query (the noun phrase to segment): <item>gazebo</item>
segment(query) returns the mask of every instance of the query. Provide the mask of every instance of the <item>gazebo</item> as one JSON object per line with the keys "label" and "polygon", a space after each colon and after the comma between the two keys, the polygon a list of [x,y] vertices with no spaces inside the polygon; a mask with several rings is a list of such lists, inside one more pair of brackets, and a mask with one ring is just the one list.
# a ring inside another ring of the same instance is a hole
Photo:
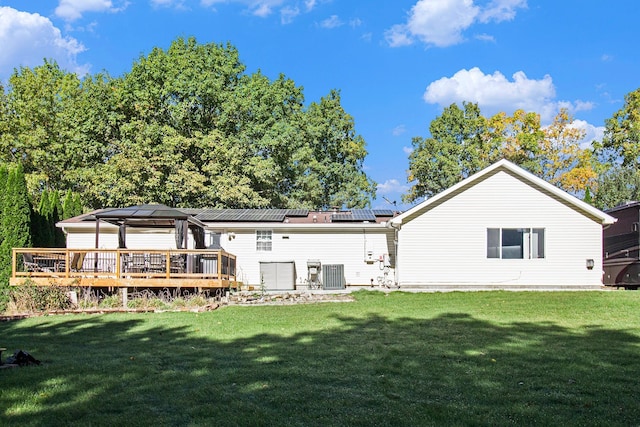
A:
{"label": "gazebo", "polygon": [[[33,282],[44,285],[53,284],[64,286],[132,288],[130,287],[167,287],[226,288],[236,285],[236,257],[220,248],[208,249],[205,243],[205,224],[189,213],[160,204],[145,204],[123,208],[104,209],[85,216],[85,220],[95,220],[95,248],[88,247],[60,249],[46,248],[14,248],[11,284],[18,285],[28,278]],[[153,229],[162,228],[175,229],[175,248],[127,248],[127,232],[129,228]],[[100,248],[100,223],[107,223],[118,227],[118,247],[110,249]],[[190,230],[193,241],[193,248],[188,248]]]}
{"label": "gazebo", "polygon": [[195,249],[205,249],[204,234],[205,224],[193,216],[174,208],[161,204],[146,204],[122,208],[116,208],[103,210],[94,214],[96,220],[95,247],[99,248],[99,230],[101,221],[113,224],[119,227],[118,240],[118,248],[126,248],[126,227],[161,228],[175,228],[176,242],[177,249],[186,249],[188,245],[188,231],[191,230],[195,244]]}

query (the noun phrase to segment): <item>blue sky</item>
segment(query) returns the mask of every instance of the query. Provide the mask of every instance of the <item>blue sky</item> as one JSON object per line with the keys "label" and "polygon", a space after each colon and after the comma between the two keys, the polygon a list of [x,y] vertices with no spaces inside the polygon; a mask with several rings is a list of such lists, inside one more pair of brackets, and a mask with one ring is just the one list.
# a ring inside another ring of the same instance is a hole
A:
{"label": "blue sky", "polygon": [[638,52],[640,4],[635,0],[485,0],[114,0],[0,1],[0,80],[5,81],[16,66],[39,66],[45,57],[54,59],[65,69],[82,74],[105,70],[114,77],[130,70],[133,62],[156,47],[167,48],[175,38],[195,36],[200,43],[231,43],[237,48],[248,72],[259,70],[273,79],[282,73],[304,88],[306,102],[317,101],[332,89],[340,89],[344,108],[354,118],[356,131],[365,138],[369,153],[365,161],[366,173],[378,183],[378,199],[372,202],[374,208],[390,208],[384,197],[404,208],[399,196],[409,188],[406,178],[412,136],[428,136],[428,126],[451,102],[476,101],[485,116],[501,111],[511,114],[517,108],[540,113],[544,124],[548,124],[561,106],[571,110],[576,125],[585,129],[588,139],[600,139],[606,120],[622,107],[625,94],[640,88],[640,57]]}

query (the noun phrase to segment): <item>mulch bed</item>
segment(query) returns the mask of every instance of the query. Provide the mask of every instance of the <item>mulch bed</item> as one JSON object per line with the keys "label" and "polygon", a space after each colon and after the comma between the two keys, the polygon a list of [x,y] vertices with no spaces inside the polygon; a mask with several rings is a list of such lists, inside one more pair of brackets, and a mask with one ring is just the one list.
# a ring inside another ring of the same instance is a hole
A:
{"label": "mulch bed", "polygon": [[201,307],[178,309],[134,308],[136,309],[118,308],[103,308],[56,310],[44,312],[6,315],[0,315],[0,322],[19,320],[31,317],[54,315],[85,314],[132,313],[148,313],[173,311],[178,312],[203,312],[215,310],[223,306],[238,305],[245,306],[268,305],[282,305],[305,304],[324,302],[353,302],[354,300],[350,294],[332,294],[296,292],[284,292],[286,293],[268,294],[243,293],[231,294],[225,302],[210,304]]}

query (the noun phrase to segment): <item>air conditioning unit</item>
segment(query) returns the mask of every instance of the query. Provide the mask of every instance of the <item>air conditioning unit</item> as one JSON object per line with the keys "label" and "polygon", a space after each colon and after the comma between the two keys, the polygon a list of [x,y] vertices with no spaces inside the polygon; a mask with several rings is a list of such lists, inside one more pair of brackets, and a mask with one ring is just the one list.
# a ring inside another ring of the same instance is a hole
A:
{"label": "air conditioning unit", "polygon": [[329,265],[325,264],[322,267],[323,285],[323,289],[329,289],[334,290],[345,289],[344,264],[333,264]]}

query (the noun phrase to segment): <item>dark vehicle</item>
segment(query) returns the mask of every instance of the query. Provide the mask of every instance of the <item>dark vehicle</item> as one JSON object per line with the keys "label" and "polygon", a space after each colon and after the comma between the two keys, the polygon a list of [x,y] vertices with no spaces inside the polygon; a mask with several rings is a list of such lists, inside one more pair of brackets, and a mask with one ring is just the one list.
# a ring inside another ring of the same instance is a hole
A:
{"label": "dark vehicle", "polygon": [[640,202],[634,201],[615,207],[605,212],[619,220],[604,230],[604,255],[603,260],[604,274],[603,281],[604,285],[636,289],[640,286]]}

